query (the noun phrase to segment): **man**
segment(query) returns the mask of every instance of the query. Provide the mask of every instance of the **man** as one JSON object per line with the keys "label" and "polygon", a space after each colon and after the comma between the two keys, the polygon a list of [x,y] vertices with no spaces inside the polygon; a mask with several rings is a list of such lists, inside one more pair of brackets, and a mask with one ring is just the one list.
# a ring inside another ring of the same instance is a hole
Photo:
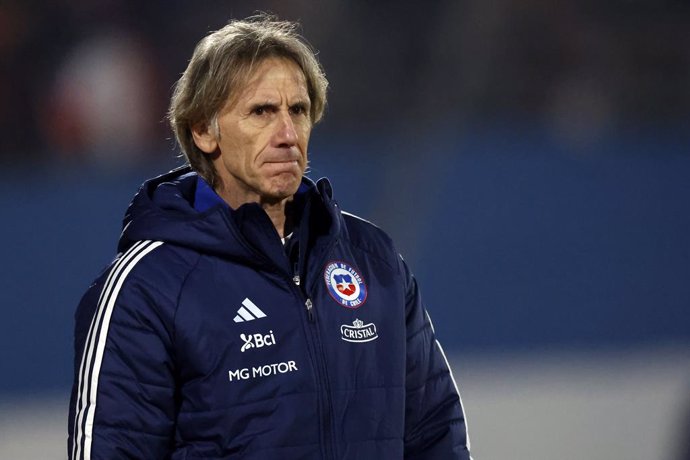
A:
{"label": "man", "polygon": [[307,166],[307,148],[311,130],[324,111],[327,81],[312,51],[295,32],[295,25],[262,16],[234,22],[202,39],[173,94],[169,119],[190,165],[146,182],[128,209],[117,258],[86,293],[76,313],[75,380],[70,408],[69,453],[71,459],[195,459],[469,459],[464,415],[457,389],[422,303],[416,282],[386,234],[371,224],[339,210],[327,179],[315,183],[302,176]]}

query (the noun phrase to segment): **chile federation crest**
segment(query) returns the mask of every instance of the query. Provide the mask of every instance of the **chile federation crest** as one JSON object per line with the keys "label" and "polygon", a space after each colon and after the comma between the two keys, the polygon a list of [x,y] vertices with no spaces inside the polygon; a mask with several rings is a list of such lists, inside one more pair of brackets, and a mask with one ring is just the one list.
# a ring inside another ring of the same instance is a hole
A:
{"label": "chile federation crest", "polygon": [[367,293],[367,289],[363,279],[357,271],[352,267],[344,262],[337,261],[331,262],[326,266],[324,273],[324,281],[332,298],[341,305],[347,308],[355,309],[359,307],[366,301]]}

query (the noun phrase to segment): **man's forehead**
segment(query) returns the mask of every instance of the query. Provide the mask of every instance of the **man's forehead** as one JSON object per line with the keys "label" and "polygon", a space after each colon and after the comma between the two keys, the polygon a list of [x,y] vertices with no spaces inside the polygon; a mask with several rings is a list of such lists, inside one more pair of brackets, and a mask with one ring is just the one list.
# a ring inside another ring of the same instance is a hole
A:
{"label": "man's forehead", "polygon": [[289,89],[293,89],[307,97],[307,87],[306,78],[301,68],[292,60],[285,58],[278,58],[272,57],[264,59],[255,65],[248,75],[243,83],[239,85],[237,93],[241,97],[246,97],[259,92],[264,92],[274,90],[287,84]]}
{"label": "man's forehead", "polygon": [[288,58],[271,56],[254,63],[247,73],[234,82],[234,87],[228,95],[225,103],[220,110],[224,112],[248,102],[252,103],[255,98],[269,99],[272,91],[278,97],[276,85],[271,85],[266,79],[272,71],[283,68],[283,78],[287,77],[284,71],[288,70],[287,78],[292,79],[297,89],[296,94],[286,95],[297,102],[311,104],[305,74],[296,62]]}

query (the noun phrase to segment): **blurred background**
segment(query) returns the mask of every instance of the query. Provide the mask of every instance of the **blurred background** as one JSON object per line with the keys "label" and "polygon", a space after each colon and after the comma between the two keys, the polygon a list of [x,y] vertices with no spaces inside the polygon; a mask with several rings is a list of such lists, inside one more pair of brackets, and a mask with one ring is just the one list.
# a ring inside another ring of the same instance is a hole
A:
{"label": "blurred background", "polygon": [[331,83],[326,119],[314,130],[310,148],[312,177],[330,176],[341,206],[375,222],[390,233],[415,272],[464,397],[475,460],[690,459],[690,3],[681,0],[543,1],[536,0],[356,1],[209,1],[59,0],[51,2],[0,0],[0,204],[3,208],[0,345],[0,459],[66,459],[67,406],[72,376],[72,315],[84,289],[113,256],[124,210],[142,180],[182,164],[164,118],[173,83],[184,69],[197,41],[207,32],[260,9],[303,23],[303,33],[317,50]]}

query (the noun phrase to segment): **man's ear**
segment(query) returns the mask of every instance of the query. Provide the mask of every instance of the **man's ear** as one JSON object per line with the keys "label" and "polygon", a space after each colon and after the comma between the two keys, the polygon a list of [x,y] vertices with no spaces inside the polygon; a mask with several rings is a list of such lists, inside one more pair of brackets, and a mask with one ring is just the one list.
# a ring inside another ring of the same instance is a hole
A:
{"label": "man's ear", "polygon": [[193,136],[194,142],[199,149],[204,152],[210,154],[215,152],[218,148],[218,142],[214,130],[211,128],[210,123],[204,122],[202,123],[198,123],[192,127],[191,131]]}

